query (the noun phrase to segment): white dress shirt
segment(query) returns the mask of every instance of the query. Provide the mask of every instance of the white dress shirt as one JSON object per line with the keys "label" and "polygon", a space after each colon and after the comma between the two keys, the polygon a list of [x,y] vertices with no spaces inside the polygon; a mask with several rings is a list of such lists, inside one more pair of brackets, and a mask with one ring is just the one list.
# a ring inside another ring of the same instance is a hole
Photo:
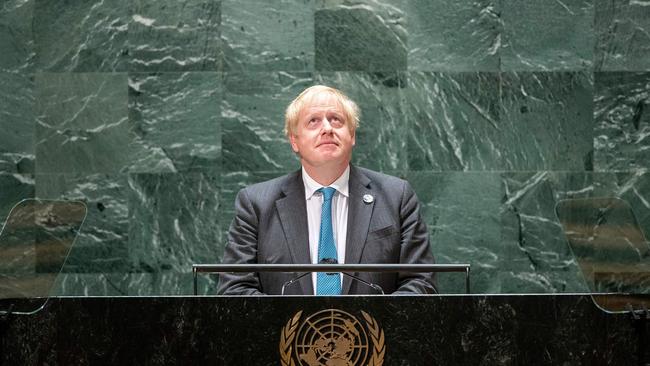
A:
{"label": "white dress shirt", "polygon": [[[337,260],[339,264],[345,263],[345,254],[348,216],[349,180],[350,167],[348,166],[341,176],[328,186],[337,189],[332,199],[332,222],[334,238],[337,250]],[[306,202],[308,223],[310,254],[311,261],[314,265],[318,263],[318,252],[323,195],[317,190],[323,187],[309,176],[303,167],[302,170],[302,178],[304,183]],[[317,283],[317,273],[312,273],[313,290],[316,295]]]}

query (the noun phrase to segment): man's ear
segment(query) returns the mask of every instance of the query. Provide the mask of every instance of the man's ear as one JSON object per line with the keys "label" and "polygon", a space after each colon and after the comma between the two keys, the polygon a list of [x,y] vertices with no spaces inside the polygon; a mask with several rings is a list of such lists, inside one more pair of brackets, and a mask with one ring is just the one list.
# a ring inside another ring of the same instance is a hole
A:
{"label": "man's ear", "polygon": [[299,153],[299,149],[296,141],[297,137],[293,134],[289,134],[289,139],[292,149],[295,153]]}

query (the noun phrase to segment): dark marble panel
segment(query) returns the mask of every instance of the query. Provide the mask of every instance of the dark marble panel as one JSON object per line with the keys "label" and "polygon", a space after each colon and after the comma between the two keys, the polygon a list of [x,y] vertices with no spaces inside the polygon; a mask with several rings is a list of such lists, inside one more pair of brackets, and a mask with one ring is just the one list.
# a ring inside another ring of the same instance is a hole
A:
{"label": "dark marble panel", "polygon": [[318,0],[314,21],[315,43],[315,69],[322,71],[386,71],[405,70],[407,65],[407,33],[405,28],[406,16],[404,12],[387,1],[364,0],[329,1],[323,0]]}
{"label": "dark marble panel", "polygon": [[594,23],[596,43],[595,48],[595,70],[626,71],[641,71],[650,69],[650,7],[646,1],[640,0],[633,0],[629,1],[619,0],[608,1],[604,0],[595,0],[595,19]]}
{"label": "dark marble panel", "polygon": [[[331,334],[316,324],[306,323],[308,317],[324,320],[329,328],[329,314],[354,322],[360,334],[367,334],[370,345],[381,346],[367,352],[385,350],[380,357],[385,365],[618,365],[625,366],[641,364],[641,329],[647,332],[648,324],[630,321],[630,314],[608,314],[597,308],[588,296],[487,296],[313,297],[240,297],[54,298],[43,311],[32,316],[10,317],[3,321],[3,351],[0,362],[10,365],[130,364],[155,365],[185,364],[236,365],[281,365],[281,339],[289,335],[288,345],[312,345],[319,337],[309,337],[317,329],[322,329],[327,337]],[[295,317],[295,329],[286,326]],[[289,356],[296,357],[296,352],[290,351]],[[362,311],[371,317],[365,320]]]}
{"label": "dark marble panel", "polygon": [[36,138],[36,154],[37,164],[36,168],[38,173],[114,173],[124,170],[128,164],[133,153],[130,142],[134,139],[128,123],[127,110],[127,74],[38,74],[36,78],[37,117]]}
{"label": "dark marble panel", "polygon": [[581,72],[569,73],[502,73],[500,131],[496,145],[501,147],[502,166],[504,170],[592,170],[593,142],[593,82],[591,73]]}
{"label": "dark marble panel", "polygon": [[34,91],[34,78],[21,74],[15,74],[0,72],[0,172],[19,173],[33,173],[35,168],[35,155],[34,146],[35,120],[34,108],[35,104]]}
{"label": "dark marble panel", "polygon": [[[218,263],[222,254],[220,222],[220,176],[200,173],[186,173],[184,174],[133,174],[129,176],[130,191],[128,198],[129,214],[128,259],[135,271],[140,272],[161,274],[167,272],[182,274],[191,273],[191,263]],[[166,288],[171,293],[176,293],[174,288]]]}
{"label": "dark marble panel", "polygon": [[408,122],[408,142],[406,147],[408,156],[408,166],[410,170],[494,170],[502,167],[501,156],[514,147],[501,144],[499,138],[504,134],[499,115],[499,76],[494,73],[443,73],[409,72],[407,87],[404,93],[404,115]]}
{"label": "dark marble panel", "polygon": [[500,212],[502,231],[501,245],[516,249],[520,254],[520,260],[517,267],[513,266],[513,270],[501,279],[508,290],[503,292],[510,293],[533,292],[543,293],[552,292],[587,292],[588,290],[574,256],[571,251],[555,211],[556,204],[560,199],[592,197],[594,189],[592,173],[568,172],[541,172],[514,172],[502,173],[502,181],[505,191]]}
{"label": "dark marble panel", "polygon": [[224,70],[234,71],[312,71],[314,67],[314,4],[312,0],[291,0],[273,1],[241,0],[227,0],[222,2],[222,13],[221,32],[224,50]]}
{"label": "dark marble panel", "polygon": [[293,152],[283,131],[285,109],[291,101],[312,84],[312,75],[308,73],[263,73],[229,73],[224,76],[225,93],[222,108],[223,172],[258,171],[292,171],[299,167],[298,159]]}
{"label": "dark marble panel", "polygon": [[83,1],[53,0],[35,0],[33,28],[36,51],[36,68],[43,71],[64,72],[125,71],[128,56],[127,41],[128,17],[128,0]]}
{"label": "dark marble panel", "polygon": [[596,171],[629,171],[650,168],[650,73],[603,72],[595,74],[595,90],[594,97],[595,109],[594,116],[595,120],[594,141],[594,166]]}
{"label": "dark marble panel", "polygon": [[357,165],[376,170],[407,170],[406,144],[407,121],[402,110],[403,89],[406,81],[404,74],[395,72],[375,73],[337,72],[339,73],[320,73],[314,76],[314,83],[328,85],[343,91],[346,95],[357,103],[361,111],[359,128],[356,132],[356,144],[354,148],[352,162]]}
{"label": "dark marble panel", "polygon": [[3,226],[12,208],[19,202],[24,199],[33,198],[35,191],[35,181],[33,175],[13,174],[8,174],[4,172],[0,172],[0,231]]}
{"label": "dark marble panel", "polygon": [[33,31],[32,28],[32,19],[35,0],[7,0],[0,3],[0,51],[0,72],[32,72],[35,55]]}
{"label": "dark marble panel", "polygon": [[[501,243],[500,210],[503,193],[498,173],[480,172],[409,172],[406,177],[413,187],[422,206],[422,213],[428,226],[433,254],[437,263],[467,263],[471,265],[472,293],[500,293],[508,290],[497,279],[499,273],[515,270],[514,262],[522,256]],[[441,293],[464,293],[464,274],[438,274],[438,286]]]}
{"label": "dark marble panel", "polygon": [[129,74],[129,123],[136,137],[133,142],[139,155],[132,157],[132,164],[129,168],[129,172],[145,172],[149,173],[164,172],[217,171],[221,170],[221,142],[220,107],[223,91],[221,74],[214,72],[194,72],[190,73],[135,74]]}
{"label": "dark marble panel", "polygon": [[[61,272],[79,274],[106,274],[127,272],[130,268],[127,260],[128,252],[128,228],[129,220],[127,203],[129,190],[126,175],[106,175],[100,174],[90,175],[38,174],[36,178],[36,197],[43,199],[70,200],[77,200],[85,203],[87,208],[87,215]],[[83,289],[81,293],[92,294],[92,289]]]}
{"label": "dark marble panel", "polygon": [[428,0],[403,0],[397,3],[407,16],[406,28],[408,35],[408,69],[423,71],[497,71],[499,67],[499,54],[501,46],[501,40],[502,24],[500,20],[499,2],[495,0],[463,1]]}
{"label": "dark marble panel", "polygon": [[526,2],[510,0],[506,0],[501,3],[501,16],[503,27],[503,44],[501,54],[501,69],[505,71],[513,71],[526,70],[535,71],[576,70],[589,69],[592,65],[594,37],[593,27],[594,9],[593,0],[547,1],[530,1]]}
{"label": "dark marble panel", "polygon": [[131,3],[131,19],[129,25],[129,48],[130,59],[129,70],[134,71],[220,71],[222,62],[220,34],[221,12],[221,0],[158,1],[136,0]]}

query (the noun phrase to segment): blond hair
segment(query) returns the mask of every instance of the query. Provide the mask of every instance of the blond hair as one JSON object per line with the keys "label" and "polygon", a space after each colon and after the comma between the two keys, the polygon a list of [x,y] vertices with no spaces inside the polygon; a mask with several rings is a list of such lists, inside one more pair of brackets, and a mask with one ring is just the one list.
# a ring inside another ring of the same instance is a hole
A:
{"label": "blond hair", "polygon": [[284,134],[288,137],[294,134],[300,114],[305,105],[312,100],[314,96],[322,92],[328,93],[335,97],[342,107],[345,118],[351,132],[355,131],[359,124],[360,111],[356,103],[339,90],[334,88],[322,85],[315,85],[306,89],[289,104],[285,112],[285,121]]}

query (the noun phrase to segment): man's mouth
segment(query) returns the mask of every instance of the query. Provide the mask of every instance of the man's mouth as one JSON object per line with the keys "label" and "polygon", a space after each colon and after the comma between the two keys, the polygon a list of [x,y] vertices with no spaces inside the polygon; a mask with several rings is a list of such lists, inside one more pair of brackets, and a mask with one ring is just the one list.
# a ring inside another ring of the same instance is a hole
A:
{"label": "man's mouth", "polygon": [[326,142],[322,142],[317,146],[332,145],[338,146],[338,144],[336,142],[332,141],[328,141]]}

